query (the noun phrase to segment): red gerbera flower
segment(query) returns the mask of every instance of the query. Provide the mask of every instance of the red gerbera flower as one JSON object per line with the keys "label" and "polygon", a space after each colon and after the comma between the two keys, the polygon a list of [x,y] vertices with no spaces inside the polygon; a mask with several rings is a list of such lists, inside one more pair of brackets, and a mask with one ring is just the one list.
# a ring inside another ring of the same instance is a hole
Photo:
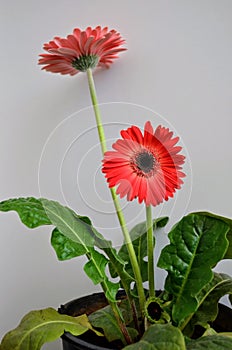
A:
{"label": "red gerbera flower", "polygon": [[127,196],[127,200],[130,201],[137,197],[140,204],[143,200],[147,206],[151,205],[155,206],[173,196],[176,190],[180,188],[183,181],[180,179],[186,175],[181,170],[181,166],[184,162],[185,157],[179,153],[183,148],[175,145],[179,141],[179,137],[173,137],[173,133],[167,128],[160,126],[154,131],[150,122],[146,122],[144,130],[144,136],[138,127],[133,126],[121,132],[122,139],[117,140],[113,145],[114,151],[109,151],[105,153],[103,161],[103,166],[102,170],[106,177],[110,187],[118,186],[117,193],[122,197]]}
{"label": "red gerbera flower", "polygon": [[126,41],[121,38],[120,34],[114,30],[109,31],[107,27],[103,28],[99,26],[93,29],[89,26],[85,31],[81,31],[78,27],[74,29],[72,34],[69,35],[65,38],[56,37],[48,43],[45,43],[43,48],[49,53],[40,55],[39,64],[45,65],[42,69],[55,73],[67,74],[74,75],[81,71],[85,71],[89,68],[93,68],[97,66],[109,66],[117,56],[118,53],[127,49],[120,47]]}

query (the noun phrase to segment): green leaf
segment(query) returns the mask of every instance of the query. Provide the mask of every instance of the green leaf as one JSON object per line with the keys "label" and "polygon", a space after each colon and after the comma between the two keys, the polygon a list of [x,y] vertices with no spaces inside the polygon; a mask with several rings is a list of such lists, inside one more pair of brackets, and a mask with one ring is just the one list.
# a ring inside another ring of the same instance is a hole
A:
{"label": "green leaf", "polygon": [[91,235],[91,228],[89,224],[79,219],[77,215],[70,209],[61,205],[60,203],[53,201],[45,199],[40,199],[48,216],[51,221],[52,225],[56,226],[57,229],[65,236],[71,240],[77,243],[82,245],[86,252],[88,252],[88,248],[93,246],[94,241]]}
{"label": "green leaf", "polygon": [[45,343],[53,341],[59,338],[65,331],[77,336],[92,328],[91,324],[90,324],[86,315],[82,315],[78,317],[73,317],[64,315],[60,315],[57,311],[52,308],[48,308],[43,310],[32,311],[25,316],[24,317],[17,328],[11,331],[5,335],[0,346],[0,350],[39,350]]}
{"label": "green leaf", "polygon": [[108,240],[106,240],[102,234],[100,234],[92,225],[92,235],[94,239],[94,242],[96,246],[97,247],[105,252],[109,259],[109,266],[110,272],[112,277],[115,278],[119,277],[121,282],[122,287],[125,291],[128,296],[130,293],[130,285],[131,283],[134,279],[129,275],[125,269],[126,262],[120,257],[116,250],[112,246],[112,242]]}
{"label": "green leaf", "polygon": [[[129,296],[130,290],[130,285],[133,279],[125,270],[125,263],[119,256],[116,251],[112,246],[112,242],[106,239],[93,227],[91,222],[89,218],[85,217],[78,216],[77,219],[88,223],[90,230],[91,237],[93,238],[94,245],[105,252],[109,259],[108,261],[102,254],[101,262],[110,263],[114,270],[115,275],[111,277],[115,278],[119,276],[123,287]],[[58,231],[54,231],[52,237],[52,244],[56,251],[58,258],[64,260],[76,257],[82,254],[82,246],[80,246],[66,237],[65,237]],[[95,277],[102,281],[102,279],[105,279],[105,275],[100,277],[96,270],[98,268],[93,262],[93,256],[91,256],[92,252],[97,258],[97,253],[94,253],[94,250],[89,249],[89,257],[91,260],[91,262],[87,263],[86,268],[87,268],[86,272],[92,270],[95,272],[91,274],[91,276],[87,273],[94,283],[96,284]],[[118,289],[118,284],[112,283],[109,282],[109,285],[113,286]]]}
{"label": "green leaf", "polygon": [[181,331],[177,328],[169,324],[161,325],[162,324],[157,324],[149,327],[145,333],[140,341],[134,344],[125,347],[124,350],[186,350],[185,341]]}
{"label": "green leaf", "polygon": [[197,297],[198,303],[200,306],[194,316],[193,321],[196,324],[201,324],[210,322],[215,320],[217,316],[218,312],[218,303],[221,297],[227,294],[232,294],[232,278],[228,275],[215,273],[213,279],[201,292]]}
{"label": "green leaf", "polygon": [[22,222],[28,227],[33,228],[43,225],[52,225],[56,227],[58,231],[66,237],[75,242],[82,245],[83,251],[88,252],[88,247],[93,245],[94,240],[91,235],[91,228],[88,222],[89,218],[84,218],[80,219],[71,209],[63,206],[58,202],[41,198],[42,199],[38,199],[31,197],[27,198],[11,199],[0,203],[0,211],[8,211],[13,210],[17,212]]}
{"label": "green leaf", "polygon": [[85,254],[86,253],[86,249],[80,244],[71,240],[64,235],[60,233],[60,231],[56,228],[52,231],[51,243],[56,252],[58,259],[62,261],[74,258]]}
{"label": "green leaf", "polygon": [[[144,259],[147,255],[147,234],[146,221],[138,224],[130,231],[130,235],[134,248],[137,257],[141,272],[143,281],[144,282],[148,280],[148,263]],[[123,245],[119,251],[119,256],[127,263],[126,267],[126,271],[129,275],[134,277],[133,269],[131,265],[129,254],[125,243]],[[168,217],[164,217],[153,220],[153,229],[160,228],[164,227],[168,221]]]}
{"label": "green leaf", "polygon": [[200,292],[197,296],[198,308],[195,314],[192,314],[187,321],[183,328],[184,328],[183,333],[188,336],[191,337],[194,331],[194,326],[199,325],[207,329],[209,322],[213,322],[216,318],[218,314],[218,303],[221,297],[227,294],[232,294],[232,278],[226,274],[222,274],[214,273],[214,277]]}
{"label": "green leaf", "polygon": [[99,284],[100,282],[103,286],[105,292],[106,298],[112,302],[116,302],[116,295],[119,288],[119,283],[115,283],[111,282],[106,274],[105,269],[108,262],[107,258],[92,248],[90,250],[88,254],[89,258],[89,260],[84,267],[84,270],[88,276],[92,280],[94,284]]}
{"label": "green leaf", "polygon": [[[123,335],[117,322],[111,307],[107,306],[89,315],[89,319],[91,323],[94,327],[102,329],[106,338],[110,342],[120,339],[123,343],[125,339]],[[131,316],[130,308],[128,303],[125,299],[118,305],[120,306],[120,310],[122,314],[126,324],[128,324],[132,321]],[[128,327],[128,331],[133,339],[137,338],[138,332],[134,329]]]}
{"label": "green leaf", "polygon": [[89,260],[86,264],[84,268],[84,269],[86,273],[92,280],[94,284],[98,284],[102,282],[103,282],[105,273],[105,268],[108,262],[107,258],[98,252],[93,249],[92,248]]}
{"label": "green leaf", "polygon": [[162,250],[160,258],[158,262],[158,266],[167,270],[168,274],[165,284],[165,289],[174,296],[172,315],[174,322],[179,325],[187,317],[192,313],[196,311],[198,306],[197,295],[206,284],[210,282],[213,277],[213,273],[211,269],[222,259],[228,247],[228,242],[226,238],[229,228],[226,223],[218,219],[196,213],[192,213],[185,217],[177,224],[174,227],[169,234],[170,244]]}
{"label": "green leaf", "polygon": [[214,214],[209,212],[199,212],[198,214],[215,218],[219,219],[225,222],[230,228],[227,234],[227,238],[229,242],[229,245],[224,257],[222,258],[227,259],[232,259],[232,220],[230,218],[224,217],[217,215]]}
{"label": "green leaf", "polygon": [[213,336],[206,336],[199,339],[190,341],[187,345],[187,350],[231,350],[232,348],[232,340],[230,337],[215,335],[211,335]]}
{"label": "green leaf", "polygon": [[93,327],[99,328],[103,330],[105,336],[109,342],[119,339],[121,339],[121,341],[124,341],[123,336],[120,329],[115,317],[110,306],[107,306],[89,315],[89,319]]}
{"label": "green leaf", "polygon": [[51,221],[49,217],[48,217],[44,207],[40,199],[38,199],[31,197],[27,197],[29,198],[17,198],[6,200],[7,201],[0,202],[0,211],[5,211],[3,212],[11,211],[13,211],[12,210],[17,212],[21,220],[26,226],[30,228],[34,228],[43,225],[51,225]]}

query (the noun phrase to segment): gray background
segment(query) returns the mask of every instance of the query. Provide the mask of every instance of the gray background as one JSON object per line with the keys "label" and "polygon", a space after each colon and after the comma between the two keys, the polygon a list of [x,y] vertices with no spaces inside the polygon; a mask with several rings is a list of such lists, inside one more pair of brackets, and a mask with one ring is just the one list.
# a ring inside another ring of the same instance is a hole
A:
{"label": "gray background", "polygon": [[[1,117],[0,139],[1,165],[0,177],[1,183],[1,200],[11,197],[26,196],[42,196],[57,200],[92,218],[95,225],[117,245],[121,239],[106,185],[100,171],[101,156],[94,121],[85,74],[80,74],[74,77],[62,76],[41,72],[37,64],[38,54],[42,52],[42,45],[56,35],[65,37],[75,26],[84,29],[88,26],[107,25],[120,31],[127,42],[128,51],[121,56],[110,69],[96,72],[95,79],[109,144],[119,135],[119,130],[133,123],[142,126],[146,120],[151,120],[154,126],[160,123],[174,129],[181,138],[187,156],[185,185],[173,200],[154,209],[154,215],[170,215],[170,226],[185,213],[197,210],[206,210],[231,217],[231,199],[232,195],[231,176],[231,112],[232,50],[231,41],[232,25],[231,18],[232,0],[217,0],[89,1],[28,1],[21,1],[2,1],[0,14],[1,58]],[[1,213],[0,218],[1,244],[0,265],[1,282],[0,287],[0,336],[17,325],[22,316],[30,310],[51,306],[55,307],[78,296],[97,290],[82,272],[83,258],[59,263],[49,243],[51,230],[47,227],[30,231],[20,223],[15,213]],[[129,204],[121,201],[130,227],[144,219],[144,210],[134,202]],[[231,262],[225,261],[216,268],[227,273],[231,272]],[[163,234],[158,237],[157,253],[166,240]],[[157,271],[157,287],[162,287],[162,273]],[[58,342],[43,347],[52,350],[61,348]]]}

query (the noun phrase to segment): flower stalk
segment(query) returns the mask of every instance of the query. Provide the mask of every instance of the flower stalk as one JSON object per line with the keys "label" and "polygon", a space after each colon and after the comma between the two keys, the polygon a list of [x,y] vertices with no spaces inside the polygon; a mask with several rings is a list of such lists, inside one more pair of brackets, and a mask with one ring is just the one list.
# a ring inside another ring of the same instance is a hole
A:
{"label": "flower stalk", "polygon": [[154,249],[155,239],[153,233],[153,229],[152,210],[150,205],[146,207],[146,215],[147,235],[147,245],[148,265],[148,272],[149,290],[149,294],[150,298],[155,296],[155,284],[154,265]]}
{"label": "flower stalk", "polygon": [[[119,203],[115,188],[110,188],[111,194],[116,211],[122,231],[128,251],[133,270],[135,276],[136,282],[139,298],[140,310],[143,315],[143,311],[145,302],[145,297],[142,279],[140,270],[137,259],[131,239],[129,232],[127,228],[124,216]],[[92,71],[89,67],[86,72],[87,72],[88,81],[91,98],[96,120],[101,147],[102,152],[103,156],[107,149],[106,145],[106,141],[105,137],[104,130],[102,123],[101,115],[97,98],[95,86]]]}

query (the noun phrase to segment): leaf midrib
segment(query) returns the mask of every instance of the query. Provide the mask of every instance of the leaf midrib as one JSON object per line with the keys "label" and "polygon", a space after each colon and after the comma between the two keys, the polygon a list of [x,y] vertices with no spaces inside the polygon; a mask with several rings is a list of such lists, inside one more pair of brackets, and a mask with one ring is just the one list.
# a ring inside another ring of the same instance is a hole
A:
{"label": "leaf midrib", "polygon": [[194,230],[198,235],[199,238],[195,248],[192,254],[192,257],[190,261],[190,264],[188,265],[187,272],[185,275],[186,277],[182,286],[179,293],[178,292],[178,296],[176,300],[179,302],[180,299],[183,294],[184,289],[188,280],[189,275],[192,269],[192,266],[195,259],[197,250],[201,240],[203,233],[203,229],[201,234],[195,224],[194,222]]}
{"label": "leaf midrib", "polygon": [[28,337],[28,335],[36,330],[36,329],[41,328],[49,324],[53,324],[51,323],[57,324],[57,323],[73,325],[73,326],[77,326],[77,325],[84,328],[88,328],[80,324],[78,324],[75,322],[59,320],[56,321],[48,321],[41,323],[38,325],[32,328],[28,331],[26,333],[21,339],[21,342],[18,344],[21,345],[23,343],[24,339]]}
{"label": "leaf midrib", "polygon": [[55,216],[61,221],[65,224],[65,226],[69,228],[72,233],[73,231],[74,237],[75,235],[78,239],[81,245],[82,244],[86,250],[86,252],[89,252],[89,249],[79,236],[73,228],[69,225],[68,225],[67,221],[66,221],[59,215],[55,212],[54,212],[48,207],[45,209],[47,210]]}

